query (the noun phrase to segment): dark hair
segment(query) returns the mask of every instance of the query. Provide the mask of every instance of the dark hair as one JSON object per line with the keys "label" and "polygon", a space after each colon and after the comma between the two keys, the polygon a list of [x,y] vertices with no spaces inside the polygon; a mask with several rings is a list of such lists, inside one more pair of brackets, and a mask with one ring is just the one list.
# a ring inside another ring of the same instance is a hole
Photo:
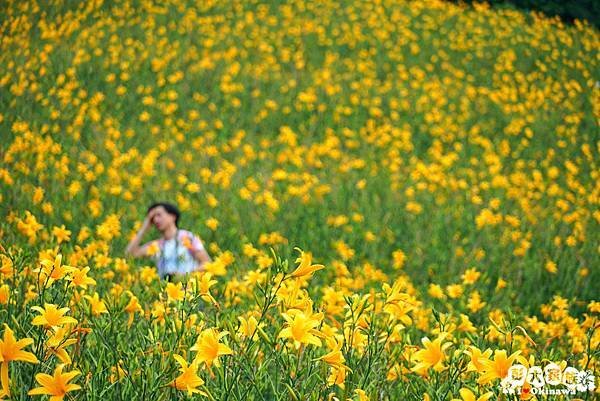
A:
{"label": "dark hair", "polygon": [[178,208],[174,205],[170,203],[164,202],[155,202],[149,206],[147,210],[147,214],[153,209],[160,206],[164,207],[165,210],[170,214],[175,215],[175,224],[177,228],[178,226],[178,221],[181,214]]}

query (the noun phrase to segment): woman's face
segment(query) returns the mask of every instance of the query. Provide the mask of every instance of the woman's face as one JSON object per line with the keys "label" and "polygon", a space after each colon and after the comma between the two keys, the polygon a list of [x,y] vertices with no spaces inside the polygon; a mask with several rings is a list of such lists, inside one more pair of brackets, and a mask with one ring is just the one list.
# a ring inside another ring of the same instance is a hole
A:
{"label": "woman's face", "polygon": [[157,206],[149,212],[153,214],[151,221],[154,225],[159,231],[163,231],[171,225],[175,223],[176,216],[168,213],[163,206]]}

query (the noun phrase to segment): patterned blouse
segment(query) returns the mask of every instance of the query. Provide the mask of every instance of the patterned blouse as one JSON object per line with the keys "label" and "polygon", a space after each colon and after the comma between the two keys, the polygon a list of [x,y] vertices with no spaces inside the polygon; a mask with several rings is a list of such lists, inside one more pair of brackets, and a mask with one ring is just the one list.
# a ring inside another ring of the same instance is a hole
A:
{"label": "patterned blouse", "polygon": [[172,238],[168,240],[162,238],[148,242],[141,247],[145,254],[149,255],[155,260],[159,275],[162,279],[168,274],[178,273],[183,274],[192,272],[198,267],[198,263],[193,255],[199,250],[204,249],[204,245],[200,239],[190,231],[178,229],[176,235]]}

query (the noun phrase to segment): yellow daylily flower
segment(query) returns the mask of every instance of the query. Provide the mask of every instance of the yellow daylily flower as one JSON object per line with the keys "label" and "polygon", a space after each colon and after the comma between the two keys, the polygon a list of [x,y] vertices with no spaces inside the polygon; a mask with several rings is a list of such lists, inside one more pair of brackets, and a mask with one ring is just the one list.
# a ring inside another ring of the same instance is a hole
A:
{"label": "yellow daylily flower", "polygon": [[172,355],[180,365],[179,371],[182,373],[169,384],[169,385],[179,390],[187,391],[189,396],[195,393],[207,396],[206,392],[196,389],[204,384],[204,381],[197,374],[199,359],[194,359],[191,364],[188,364],[186,360],[181,356],[177,354]]}
{"label": "yellow daylily flower", "polygon": [[9,385],[9,373],[8,371],[9,363],[15,361],[22,361],[32,363],[39,363],[37,358],[32,352],[22,351],[26,346],[30,345],[34,342],[32,338],[25,338],[17,341],[12,330],[11,330],[7,324],[4,324],[5,327],[3,339],[0,340],[0,360],[1,364],[0,368],[1,372],[1,381],[3,394],[10,396]]}
{"label": "yellow daylily flower", "polygon": [[65,364],[59,364],[55,369],[53,375],[49,375],[44,373],[39,373],[35,376],[36,380],[41,386],[33,389],[28,392],[28,395],[50,395],[50,401],[62,401],[65,395],[69,392],[81,389],[81,385],[67,383],[80,374],[82,374],[78,370],[62,373]]}
{"label": "yellow daylily flower", "polygon": [[230,355],[234,353],[228,346],[220,342],[222,338],[229,334],[227,331],[221,332],[220,333],[214,328],[208,328],[201,332],[194,346],[189,349],[197,352],[197,358],[199,362],[205,362],[209,368],[213,363],[216,366],[220,366],[219,357],[223,355]]}
{"label": "yellow daylily flower", "polygon": [[300,252],[300,256],[294,262],[299,263],[298,267],[289,275],[295,278],[306,276],[310,276],[316,271],[324,268],[324,266],[320,264],[312,264],[312,253],[303,252],[300,248],[296,247],[294,249]]}
{"label": "yellow daylily flower", "polygon": [[45,303],[44,308],[37,306],[33,306],[31,309],[41,313],[32,320],[32,325],[42,325],[46,328],[57,328],[66,324],[77,324],[78,322],[75,318],[64,315],[70,310],[68,307],[58,308],[57,305]]}

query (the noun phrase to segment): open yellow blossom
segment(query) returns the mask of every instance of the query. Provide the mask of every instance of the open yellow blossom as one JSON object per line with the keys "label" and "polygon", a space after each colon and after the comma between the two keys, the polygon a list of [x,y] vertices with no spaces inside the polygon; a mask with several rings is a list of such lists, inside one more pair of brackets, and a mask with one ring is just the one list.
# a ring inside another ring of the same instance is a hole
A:
{"label": "open yellow blossom", "polygon": [[40,281],[43,285],[47,281],[47,285],[51,285],[54,281],[62,279],[77,270],[75,267],[70,266],[62,264],[62,254],[57,254],[53,260],[47,259],[43,259],[40,263],[40,267],[34,271],[40,273]]}
{"label": "open yellow blossom", "polygon": [[77,269],[73,270],[70,278],[68,279],[71,281],[71,285],[86,289],[88,288],[88,285],[95,285],[96,281],[92,278],[87,275],[90,270],[89,265],[81,269]]}
{"label": "open yellow blossom", "polygon": [[428,294],[432,297],[436,299],[441,299],[445,296],[442,287],[438,284],[434,284],[432,282],[429,286],[428,290]]}
{"label": "open yellow blossom", "polygon": [[180,301],[184,299],[185,293],[185,292],[182,287],[181,283],[175,283],[169,282],[166,286],[165,291],[167,295],[169,301]]}
{"label": "open yellow blossom", "polygon": [[550,260],[548,260],[545,264],[544,266],[547,271],[553,274],[557,273],[558,270],[557,267],[556,263]]}
{"label": "open yellow blossom", "polygon": [[46,346],[49,354],[53,354],[63,363],[67,365],[71,363],[71,359],[68,353],[65,348],[78,342],[76,338],[68,338],[71,333],[71,327],[68,325],[57,329],[46,341]]}
{"label": "open yellow blossom", "polygon": [[299,264],[297,268],[290,274],[290,277],[297,277],[310,276],[316,271],[324,268],[324,266],[319,264],[311,264],[312,260],[312,253],[303,252],[300,248],[296,247],[294,249],[300,252],[300,256],[294,261]]}
{"label": "open yellow blossom", "polygon": [[158,242],[159,241],[154,241],[152,242],[151,242],[146,251],[146,253],[150,256],[152,256],[157,254],[160,252],[160,248]]}
{"label": "open yellow blossom", "polygon": [[358,401],[369,401],[369,398],[365,391],[361,389],[355,389],[354,391],[358,397]]}
{"label": "open yellow blossom", "polygon": [[463,280],[463,284],[473,284],[478,280],[481,275],[481,273],[474,268],[469,268],[471,269],[468,269],[463,273],[461,277]]}
{"label": "open yellow blossom", "polygon": [[240,326],[237,333],[241,336],[247,338],[251,338],[252,341],[256,341],[258,338],[258,330],[266,325],[264,322],[258,323],[257,319],[253,315],[246,319],[246,318],[240,316],[238,319],[240,323]]}
{"label": "open yellow blossom", "polygon": [[470,389],[466,388],[461,388],[459,391],[461,398],[462,399],[454,399],[451,401],[486,401],[492,397],[494,395],[493,392],[487,392],[478,397],[475,396],[475,395]]}
{"label": "open yellow blossom", "polygon": [[415,308],[415,300],[409,295],[403,292],[402,291],[402,280],[397,280],[391,288],[387,283],[383,283],[383,289],[386,294],[386,301],[382,309],[392,317],[402,322],[403,324],[408,325],[412,323],[412,319],[407,314]]}
{"label": "open yellow blossom", "polygon": [[522,363],[527,364],[527,360],[522,356],[520,355],[521,351],[517,351],[507,357],[507,352],[504,350],[496,350],[494,353],[494,358],[481,361],[483,367],[483,371],[478,381],[479,384],[487,384],[496,379],[502,379],[507,376],[509,368],[513,365],[515,361],[519,361]]}
{"label": "open yellow blossom", "polygon": [[227,272],[227,265],[223,259],[219,257],[216,257],[212,262],[208,262],[204,264],[204,271],[211,274],[215,276],[222,276],[226,274]]}
{"label": "open yellow blossom", "polygon": [[314,360],[321,360],[325,362],[329,365],[336,368],[341,369],[345,369],[351,372],[351,369],[345,365],[345,358],[341,350],[343,342],[335,339],[331,341],[333,344],[333,349],[328,353]]}
{"label": "open yellow blossom", "polygon": [[220,333],[214,328],[208,328],[201,332],[194,346],[189,349],[192,351],[196,351],[197,353],[196,357],[199,362],[204,362],[209,368],[213,363],[216,366],[220,366],[219,357],[225,355],[230,355],[234,353],[227,345],[220,342],[222,338],[229,334],[227,331],[221,332]]}
{"label": "open yellow blossom", "polygon": [[32,320],[32,325],[43,325],[46,329],[59,327],[66,324],[77,324],[78,321],[74,318],[70,316],[64,316],[70,310],[68,307],[58,308],[57,305],[45,303],[44,308],[37,306],[33,306],[31,309],[41,313]]}
{"label": "open yellow blossom", "polygon": [[464,314],[460,313],[460,323],[456,326],[456,330],[464,332],[470,332],[474,333],[478,330],[477,329],[470,320],[468,316]]}
{"label": "open yellow blossom", "polygon": [[23,350],[26,346],[30,345],[34,342],[32,338],[25,338],[17,341],[12,330],[10,329],[8,325],[4,324],[5,329],[3,337],[0,341],[1,382],[2,386],[2,392],[10,397],[9,384],[9,376],[8,367],[10,362],[17,361],[22,361],[32,363],[37,363],[39,362],[36,356],[32,353]]}
{"label": "open yellow blossom", "polygon": [[194,359],[191,364],[188,364],[186,360],[181,356],[177,354],[172,355],[180,365],[179,371],[182,373],[169,384],[169,385],[183,391],[187,391],[189,396],[196,393],[207,396],[206,392],[196,389],[204,384],[204,381],[197,375],[198,365],[198,359]]}
{"label": "open yellow blossom", "polygon": [[423,376],[427,375],[428,369],[432,368],[436,371],[441,371],[445,369],[444,362],[446,359],[445,350],[453,344],[450,342],[442,342],[446,336],[446,333],[442,333],[433,341],[426,337],[422,338],[422,343],[425,348],[418,351],[413,355],[413,360],[417,362],[417,363],[411,370]]}
{"label": "open yellow blossom", "polygon": [[12,260],[7,256],[1,253],[0,258],[1,261],[0,266],[0,274],[3,275],[8,276],[12,276],[14,272],[14,268]]}
{"label": "open yellow blossom", "polygon": [[347,370],[343,368],[333,367],[332,367],[329,375],[327,379],[327,383],[329,386],[336,385],[343,389],[345,386],[345,381],[347,374]]}
{"label": "open yellow blossom", "polygon": [[492,349],[487,349],[483,352],[478,348],[474,346],[470,346],[469,349],[463,352],[468,355],[471,359],[467,367],[467,371],[474,371],[480,373],[484,370],[483,360],[484,361],[488,360],[492,353]]}
{"label": "open yellow blossom", "polygon": [[49,401],[62,401],[65,395],[69,392],[81,389],[80,385],[69,383],[72,379],[81,374],[78,370],[69,371],[71,372],[62,373],[65,364],[59,364],[55,369],[53,375],[49,375],[44,373],[39,373],[35,375],[36,381],[42,386],[33,389],[28,392],[28,395],[50,395]]}
{"label": "open yellow blossom", "polygon": [[396,269],[401,269],[404,265],[406,258],[406,254],[401,250],[397,250],[392,253],[393,263],[393,267]]}
{"label": "open yellow blossom", "polygon": [[58,226],[54,226],[52,230],[52,233],[57,240],[60,245],[62,242],[66,242],[70,240],[71,232],[71,231],[66,229],[64,224],[59,227]]}
{"label": "open yellow blossom", "polygon": [[316,328],[320,323],[323,318],[323,313],[320,313],[308,315],[305,312],[294,309],[282,314],[283,317],[286,321],[285,326],[278,335],[278,338],[288,338],[292,340],[295,347],[297,350],[301,344],[312,344],[317,346],[321,346],[321,340],[317,337],[321,334]]}
{"label": "open yellow blossom", "polygon": [[199,279],[195,283],[197,287],[197,290],[201,297],[204,301],[212,303],[214,306],[217,302],[210,293],[210,287],[217,283],[217,280],[212,279],[213,275],[209,272],[203,272],[199,274]]}
{"label": "open yellow blossom", "polygon": [[91,311],[94,316],[98,316],[103,313],[108,313],[108,311],[106,305],[102,299],[100,298],[98,293],[94,293],[92,296],[88,295],[84,295],[84,298],[87,299],[90,304],[91,308]]}
{"label": "open yellow blossom", "polygon": [[482,301],[480,293],[476,290],[473,290],[469,296],[467,303],[467,308],[473,313],[474,313],[482,309],[487,303]]}
{"label": "open yellow blossom", "polygon": [[219,224],[219,221],[215,218],[210,218],[205,221],[206,226],[211,230],[214,231],[216,230]]}
{"label": "open yellow blossom", "polygon": [[461,284],[452,284],[445,287],[449,298],[455,299],[461,297],[463,293],[464,290]]}
{"label": "open yellow blossom", "polygon": [[126,306],[124,310],[129,316],[127,324],[129,328],[133,322],[134,316],[136,312],[142,312],[143,310],[137,298],[137,297],[130,293],[130,300],[128,304]]}
{"label": "open yellow blossom", "polygon": [[498,278],[496,286],[496,290],[498,290],[502,289],[506,287],[507,283],[504,279],[500,278]]}
{"label": "open yellow blossom", "polygon": [[355,327],[354,330],[351,330],[351,325],[347,325],[344,329],[344,337],[347,339],[351,339],[351,343],[350,346],[356,350],[360,356],[362,355],[367,346],[369,341],[369,337],[361,327]]}

